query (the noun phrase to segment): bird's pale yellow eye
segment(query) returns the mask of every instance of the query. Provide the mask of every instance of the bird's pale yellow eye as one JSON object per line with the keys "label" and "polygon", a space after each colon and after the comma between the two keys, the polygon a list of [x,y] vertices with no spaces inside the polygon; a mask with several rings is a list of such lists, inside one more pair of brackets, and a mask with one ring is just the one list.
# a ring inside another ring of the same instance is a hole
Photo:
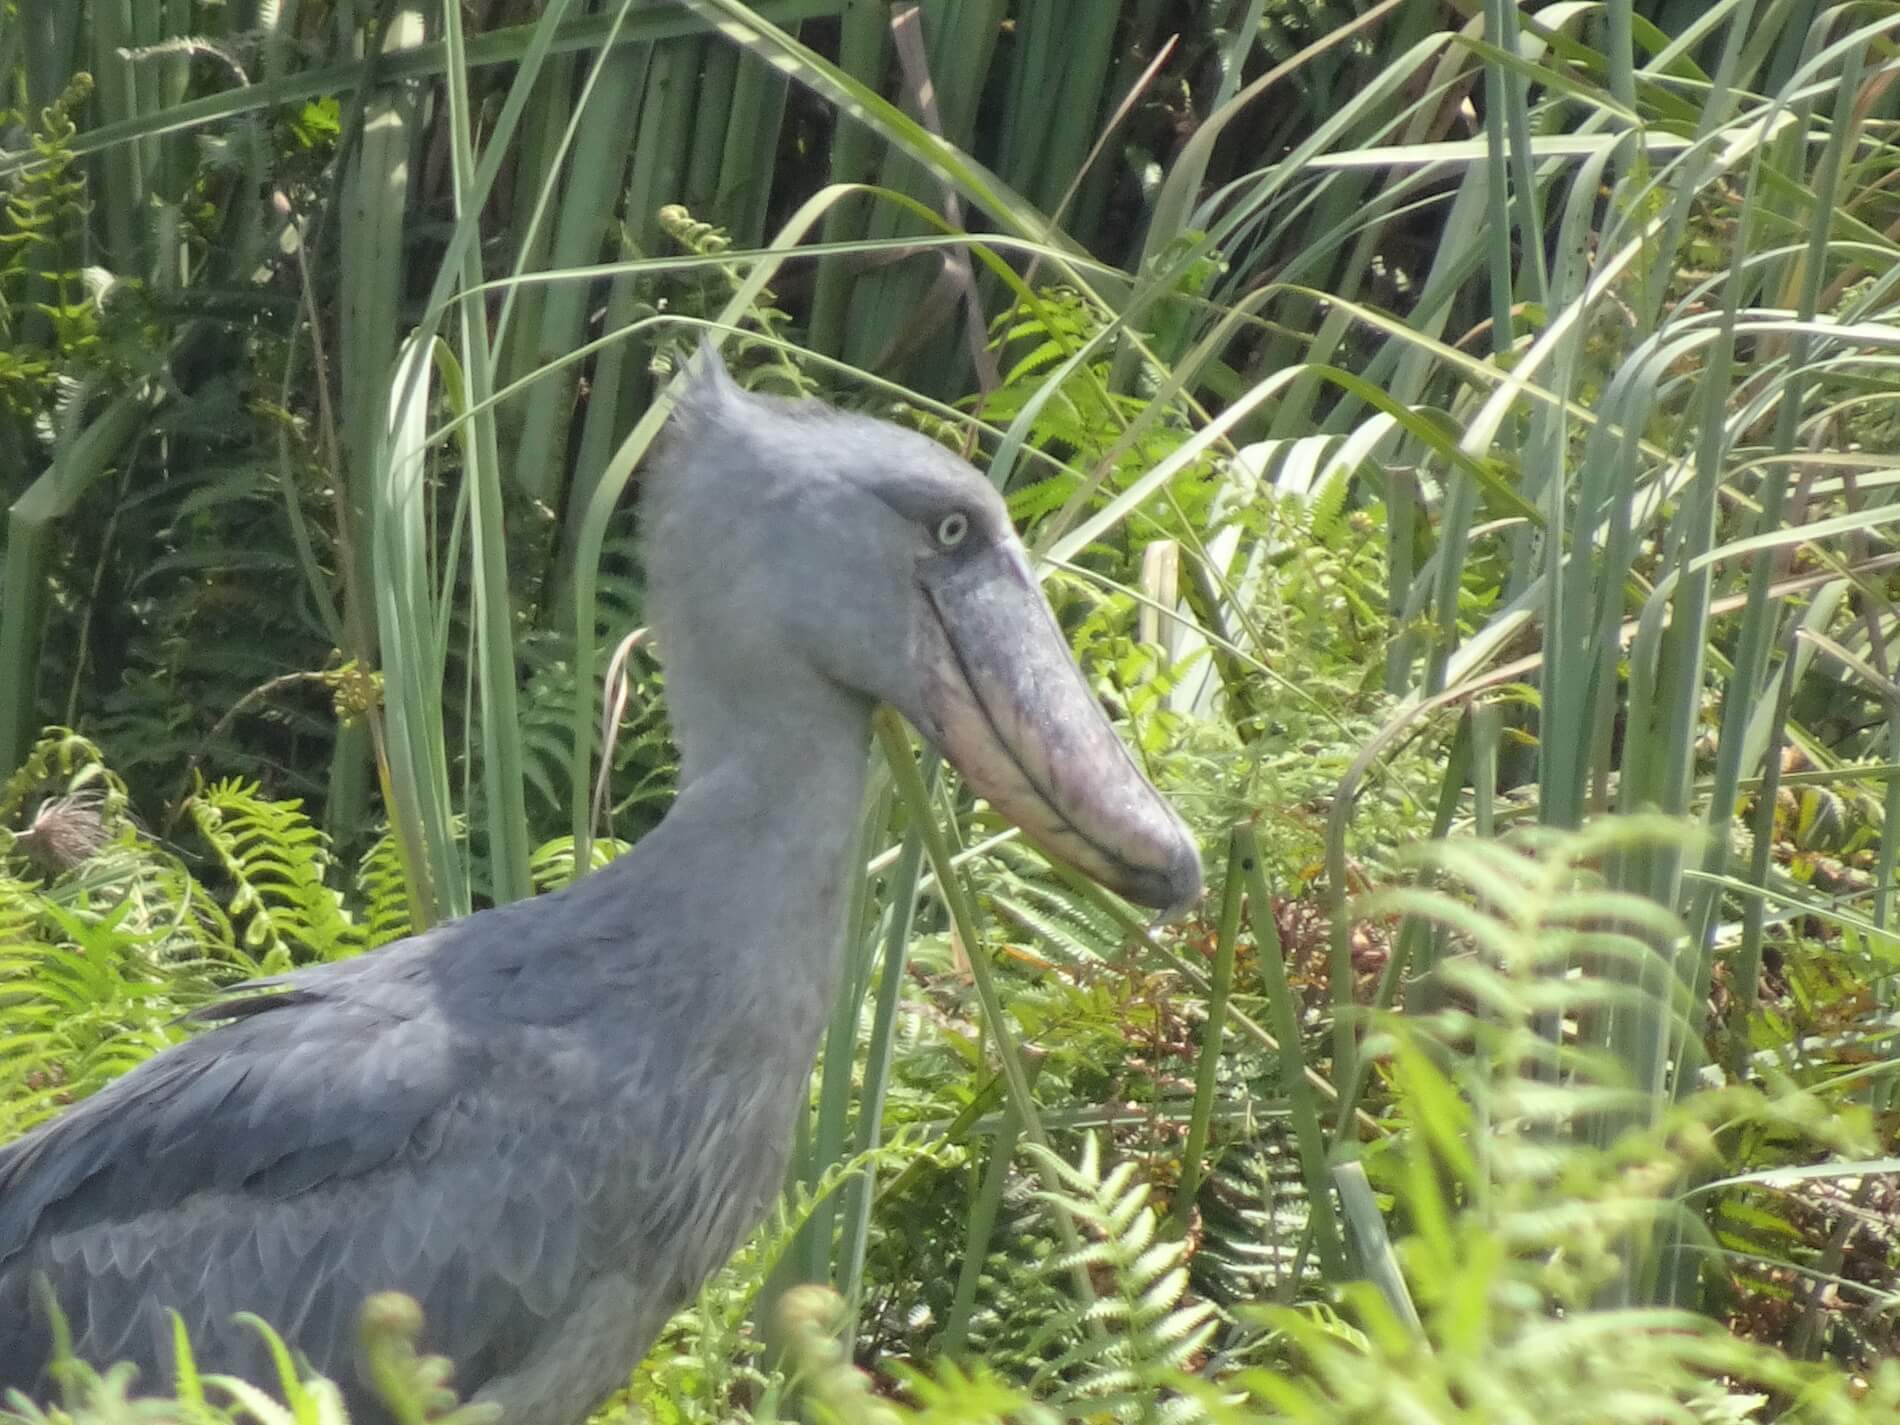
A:
{"label": "bird's pale yellow eye", "polygon": [[963,542],[969,531],[969,519],[964,513],[953,511],[940,519],[936,527],[935,534],[936,541],[940,547],[947,550],[955,548]]}

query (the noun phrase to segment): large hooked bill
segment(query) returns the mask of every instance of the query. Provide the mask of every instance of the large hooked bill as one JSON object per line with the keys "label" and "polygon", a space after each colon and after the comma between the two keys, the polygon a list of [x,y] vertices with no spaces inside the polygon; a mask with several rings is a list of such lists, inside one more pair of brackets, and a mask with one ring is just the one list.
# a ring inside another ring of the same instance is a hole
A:
{"label": "large hooked bill", "polygon": [[1163,910],[1162,920],[1175,919],[1198,901],[1203,890],[1198,846],[1185,823],[1138,768],[1086,684],[1018,545],[1012,540],[991,545],[930,579],[923,589],[943,644],[929,649],[928,712],[940,748],[980,795],[1044,849],[1134,902]]}

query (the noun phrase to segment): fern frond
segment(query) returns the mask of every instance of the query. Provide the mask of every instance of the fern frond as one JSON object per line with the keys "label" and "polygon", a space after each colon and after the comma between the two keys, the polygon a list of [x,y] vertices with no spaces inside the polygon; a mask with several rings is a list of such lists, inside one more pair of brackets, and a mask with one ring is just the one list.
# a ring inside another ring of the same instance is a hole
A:
{"label": "fern frond", "polygon": [[123,897],[102,908],[87,901],[68,906],[30,885],[0,878],[0,1136],[29,1127],[96,1089],[180,1037],[176,1018],[214,992],[218,967],[211,962],[176,958],[159,963],[152,950],[165,944],[164,927],[148,924],[137,902]]}
{"label": "fern frond", "polygon": [[[537,893],[544,894],[564,887],[576,878],[573,836],[562,836],[551,840],[534,849],[530,857],[530,874]],[[630,849],[631,843],[612,838],[596,838],[590,845],[589,870],[599,870]]]}
{"label": "fern frond", "polygon": [[98,816],[109,824],[122,819],[129,798],[124,781],[107,766],[99,746],[84,735],[64,727],[47,728],[20,766],[0,786],[0,825],[21,820],[31,804],[46,796],[72,796],[88,793],[99,795]]}
{"label": "fern frond", "polygon": [[365,949],[372,949],[409,935],[413,930],[405,873],[395,835],[386,828],[364,854],[358,866],[355,879],[361,902],[359,929]]}
{"label": "fern frond", "polygon": [[1007,501],[1012,521],[1019,525],[1031,525],[1058,510],[1074,492],[1078,483],[1075,477],[1064,474],[1051,476],[1012,489],[1008,494]]}
{"label": "fern frond", "polygon": [[1191,1261],[1197,1289],[1224,1305],[1266,1298],[1282,1290],[1287,1278],[1303,1264],[1306,1284],[1318,1282],[1318,1263],[1300,1249],[1308,1218],[1306,1190],[1289,1125],[1280,1118],[1264,1124],[1262,1138],[1249,1145],[1230,1146],[1215,1163],[1197,1197],[1203,1242]]}
{"label": "fern frond", "polygon": [[259,953],[264,973],[276,973],[301,960],[339,958],[364,948],[364,932],[345,915],[339,895],[324,882],[331,865],[327,839],[302,813],[300,801],[274,801],[264,797],[256,784],[232,778],[199,788],[186,806],[194,824],[215,853],[235,888],[228,899],[229,912],[241,928],[242,944]]}
{"label": "fern frond", "polygon": [[1054,1280],[1080,1266],[1087,1268],[1098,1293],[1092,1305],[1077,1304],[1051,1321],[1041,1334],[1044,1350],[1056,1350],[1031,1383],[1044,1399],[1052,1392],[1073,1403],[1094,1402],[1107,1409],[1149,1409],[1155,1396],[1180,1379],[1206,1347],[1219,1321],[1213,1303],[1189,1298],[1188,1244],[1159,1234],[1159,1218],[1149,1205],[1150,1188],[1130,1161],[1103,1170],[1100,1141],[1092,1135],[1084,1139],[1081,1158],[1073,1164],[1037,1144],[1027,1146],[1045,1176],[1060,1186],[1036,1191],[1035,1198],[1069,1217],[1085,1240],[1077,1250],[1056,1255],[1046,1265]]}
{"label": "fern frond", "polygon": [[[748,315],[771,340],[762,342],[740,337],[733,353],[742,364],[735,364],[735,378],[751,390],[763,387],[799,397],[816,393],[816,384],[786,355],[791,319],[788,313],[772,305],[772,291],[763,288],[752,301]],[[656,214],[661,229],[684,250],[714,259],[732,248],[731,238],[723,229],[697,219],[681,204],[668,204]],[[741,272],[734,266],[721,264],[714,270],[728,293],[736,293],[744,283]]]}
{"label": "fern frond", "polygon": [[1099,926],[1079,923],[1085,919],[1078,913],[1078,900],[1065,899],[1060,890],[1033,883],[1016,882],[1010,886],[1011,895],[999,891],[990,897],[991,905],[1034,936],[1039,952],[1050,953],[1072,965],[1102,965],[1108,958],[1107,950],[1122,940],[1118,926],[1107,945],[1093,933]]}

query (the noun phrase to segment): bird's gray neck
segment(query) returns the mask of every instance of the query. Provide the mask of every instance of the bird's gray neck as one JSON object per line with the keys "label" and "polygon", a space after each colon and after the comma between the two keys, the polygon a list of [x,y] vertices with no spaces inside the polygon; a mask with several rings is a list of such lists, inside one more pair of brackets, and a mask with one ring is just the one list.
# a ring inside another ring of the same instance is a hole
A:
{"label": "bird's gray neck", "polygon": [[[867,762],[871,705],[804,668],[760,669],[741,686],[707,687],[690,659],[668,659],[668,703],[684,754],[679,795],[663,823],[596,879],[619,884],[652,909],[668,933],[685,938],[678,952],[707,982],[724,981],[732,994],[748,997],[755,989],[784,997],[779,1008],[799,1019],[825,1013],[836,979],[851,861],[857,843]],[[603,901],[616,893],[603,884]]]}
{"label": "bird's gray neck", "polygon": [[725,785],[777,790],[789,782],[797,786],[810,814],[814,796],[848,803],[854,827],[869,739],[870,700],[835,684],[793,657],[740,668],[681,655],[668,659],[667,701],[682,760],[679,782],[682,792],[713,776]]}
{"label": "bird's gray neck", "polygon": [[761,676],[714,698],[680,700],[678,676],[669,678],[669,697],[682,738],[681,793],[661,832],[678,830],[707,886],[691,917],[697,926],[711,931],[743,984],[749,968],[780,999],[776,1012],[809,1024],[813,1038],[829,1007],[838,972],[852,857],[857,853],[868,754],[870,703],[801,668],[759,671]]}

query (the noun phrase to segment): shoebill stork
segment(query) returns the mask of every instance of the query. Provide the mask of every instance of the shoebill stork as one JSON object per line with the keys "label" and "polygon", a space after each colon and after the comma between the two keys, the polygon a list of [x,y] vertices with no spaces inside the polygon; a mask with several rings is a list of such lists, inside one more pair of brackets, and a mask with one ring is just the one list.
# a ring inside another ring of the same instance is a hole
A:
{"label": "shoebill stork", "polygon": [[169,1384],[173,1357],[168,1308],[181,1313],[203,1370],[275,1380],[257,1335],[232,1316],[255,1312],[340,1386],[359,1423],[387,1418],[358,1375],[356,1320],[368,1294],[399,1289],[424,1308],[424,1349],[450,1357],[463,1396],[501,1405],[507,1419],[569,1425],[621,1384],[667,1320],[729,1256],[776,1196],[834,986],[874,705],[893,704],[1002,812],[1050,852],[1142,905],[1179,909],[1199,896],[1201,869],[1191,835],[1126,754],[1073,662],[996,493],[972,468],[923,436],[821,405],[745,394],[708,350],[698,358],[643,494],[650,584],[682,766],[672,810],[632,851],[558,894],[481,912],[354,959],[287,974],[191,1016],[212,1024],[0,1152],[0,1384],[44,1395],[51,1339],[36,1279],[56,1298],[82,1359],[137,1362],[145,1389]]}

